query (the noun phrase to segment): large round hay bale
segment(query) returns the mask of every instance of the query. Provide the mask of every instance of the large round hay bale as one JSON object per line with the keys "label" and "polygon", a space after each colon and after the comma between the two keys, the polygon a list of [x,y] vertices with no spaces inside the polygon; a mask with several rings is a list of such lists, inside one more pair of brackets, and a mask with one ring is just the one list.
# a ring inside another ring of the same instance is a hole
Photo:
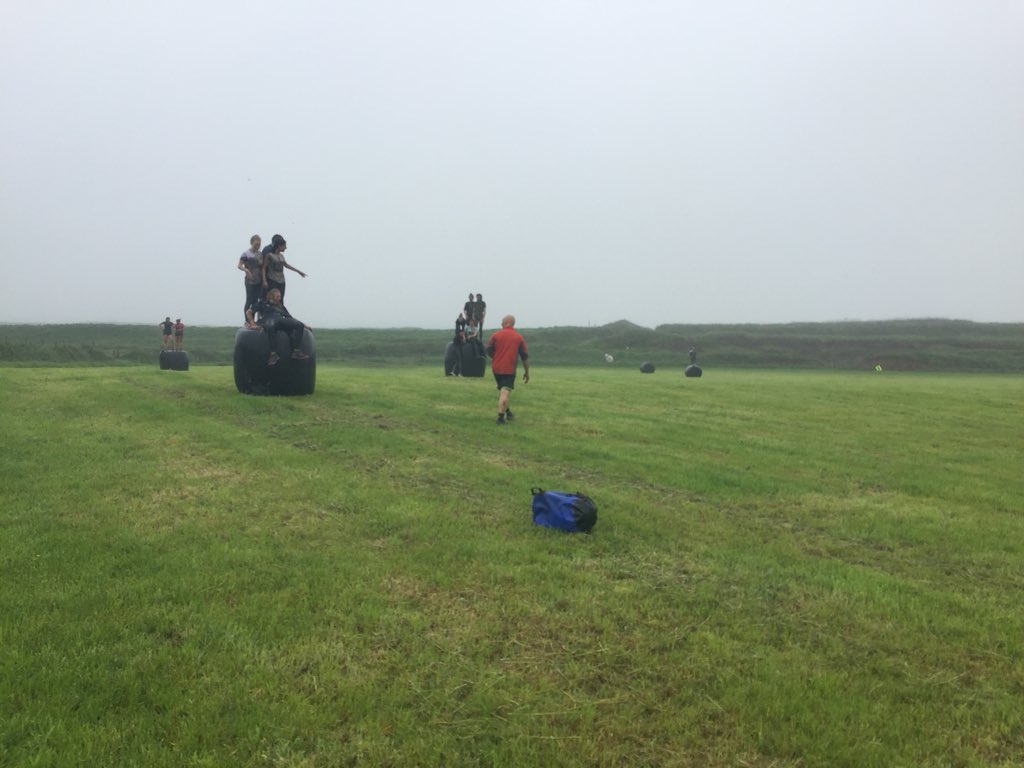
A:
{"label": "large round hay bale", "polygon": [[702,370],[697,364],[691,364],[686,366],[684,370],[684,375],[687,377],[698,377],[698,378],[702,376]]}
{"label": "large round hay bale", "polygon": [[162,350],[160,354],[160,368],[163,370],[168,370],[189,371],[189,359],[187,353],[183,351]]}
{"label": "large round hay bale", "polygon": [[655,373],[655,365],[649,361],[644,361],[640,366],[640,373]]}
{"label": "large round hay bale", "polygon": [[484,377],[487,360],[485,350],[482,342],[477,337],[469,340],[460,346],[461,360],[461,375],[464,377]]}
{"label": "large round hay bale", "polygon": [[[288,336],[284,331],[278,331],[271,335],[260,329],[241,328],[236,332],[234,352],[234,375],[236,387],[240,393],[266,395],[308,395],[314,393],[316,374],[316,356],[313,335],[308,329],[304,330],[300,349],[308,355],[308,359],[298,360],[292,359]],[[272,343],[280,359],[276,365],[268,366]]]}

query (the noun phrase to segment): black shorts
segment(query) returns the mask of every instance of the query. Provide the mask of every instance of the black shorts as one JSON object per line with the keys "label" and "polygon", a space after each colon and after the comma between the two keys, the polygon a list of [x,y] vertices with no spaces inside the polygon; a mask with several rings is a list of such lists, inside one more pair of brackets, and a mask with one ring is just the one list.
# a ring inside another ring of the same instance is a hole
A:
{"label": "black shorts", "polygon": [[495,373],[494,376],[498,390],[505,388],[514,389],[516,374],[501,374]]}

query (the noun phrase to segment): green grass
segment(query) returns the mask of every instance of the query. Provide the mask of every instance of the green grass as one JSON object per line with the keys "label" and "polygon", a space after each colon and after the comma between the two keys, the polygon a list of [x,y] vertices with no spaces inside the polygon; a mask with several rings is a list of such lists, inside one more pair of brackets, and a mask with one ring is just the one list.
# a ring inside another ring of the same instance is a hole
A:
{"label": "green grass", "polygon": [[[667,372],[550,367],[536,361],[531,383],[514,391],[515,423],[494,426],[496,394],[489,380],[444,378],[439,366],[375,369],[320,364],[315,395],[301,399],[239,396],[227,367],[196,366],[186,373],[139,367],[1,369],[3,450],[0,462],[0,766],[51,766],[1017,766],[1023,764],[1024,528],[1019,480],[1024,419],[1024,380],[1013,376],[710,371],[699,381]],[[529,488],[584,490],[601,508],[593,535],[567,535],[531,525]]]}

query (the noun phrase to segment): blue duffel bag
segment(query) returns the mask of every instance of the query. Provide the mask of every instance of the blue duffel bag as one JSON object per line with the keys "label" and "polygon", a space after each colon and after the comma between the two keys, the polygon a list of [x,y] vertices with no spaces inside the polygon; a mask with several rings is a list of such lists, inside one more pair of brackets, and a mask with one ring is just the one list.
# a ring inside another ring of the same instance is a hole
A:
{"label": "blue duffel bag", "polygon": [[548,491],[538,488],[533,488],[532,512],[535,524],[567,531],[589,533],[597,522],[597,506],[590,497],[580,493],[571,493],[556,491]]}

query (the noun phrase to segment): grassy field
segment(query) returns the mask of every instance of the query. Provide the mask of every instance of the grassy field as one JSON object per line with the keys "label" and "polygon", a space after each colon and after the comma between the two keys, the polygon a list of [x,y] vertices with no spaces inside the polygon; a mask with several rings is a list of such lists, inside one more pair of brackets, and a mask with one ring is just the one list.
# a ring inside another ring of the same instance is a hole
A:
{"label": "grassy field", "polygon": [[[545,366],[538,360],[512,399],[517,421],[497,428],[493,382],[443,377],[439,366],[399,368],[319,365],[316,394],[299,399],[239,396],[228,367],[197,366],[185,373],[155,367],[1,368],[3,450],[0,457],[0,765],[5,766],[840,766],[1019,766],[1024,764],[1024,613],[1024,521],[1020,479],[1024,430],[1024,380],[1020,376],[715,370],[696,380],[674,373]],[[564,534],[532,526],[529,491],[532,486],[587,492],[601,508],[593,535]]]}

